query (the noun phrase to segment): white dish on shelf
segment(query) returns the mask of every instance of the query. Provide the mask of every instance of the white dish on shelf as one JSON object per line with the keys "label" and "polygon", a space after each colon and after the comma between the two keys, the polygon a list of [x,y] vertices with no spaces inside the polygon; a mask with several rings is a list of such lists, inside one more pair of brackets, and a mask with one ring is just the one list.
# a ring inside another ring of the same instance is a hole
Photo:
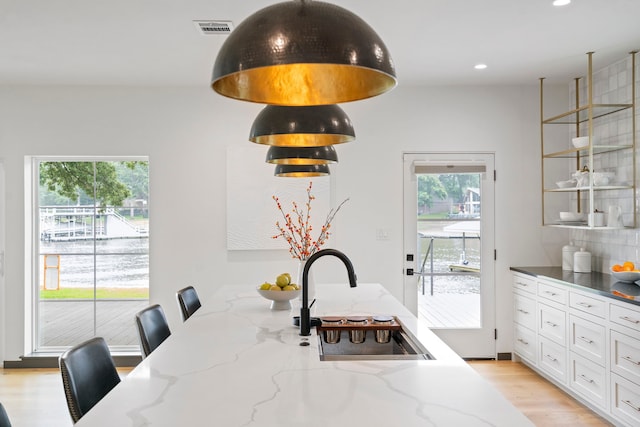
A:
{"label": "white dish on shelf", "polygon": [[589,144],[589,137],[587,136],[583,136],[581,137],[576,137],[572,138],[572,144],[573,144],[575,148],[583,148],[588,146]]}
{"label": "white dish on shelf", "polygon": [[578,222],[585,221],[586,217],[584,213],[574,212],[561,212],[559,213],[560,221],[563,222]]}
{"label": "white dish on shelf", "polygon": [[557,187],[560,188],[569,188],[576,187],[577,182],[575,179],[571,179],[569,180],[556,182]]}

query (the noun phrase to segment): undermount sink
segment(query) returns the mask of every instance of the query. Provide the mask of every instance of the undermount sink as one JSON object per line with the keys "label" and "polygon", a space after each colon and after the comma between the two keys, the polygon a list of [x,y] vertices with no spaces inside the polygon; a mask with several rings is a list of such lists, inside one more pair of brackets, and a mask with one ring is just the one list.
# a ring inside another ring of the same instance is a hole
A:
{"label": "undermount sink", "polygon": [[330,318],[322,318],[322,324],[317,326],[318,342],[320,353],[320,360],[326,361],[351,360],[434,360],[433,356],[423,348],[421,344],[406,332],[396,317],[385,317],[386,322],[376,322],[380,317],[360,317],[357,322],[349,322],[350,318],[332,317]]}

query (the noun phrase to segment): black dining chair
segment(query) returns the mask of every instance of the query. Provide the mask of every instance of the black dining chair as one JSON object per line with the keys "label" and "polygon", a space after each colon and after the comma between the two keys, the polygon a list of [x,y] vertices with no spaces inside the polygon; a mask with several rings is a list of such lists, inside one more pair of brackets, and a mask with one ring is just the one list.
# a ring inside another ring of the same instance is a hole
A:
{"label": "black dining chair", "polygon": [[60,356],[59,363],[67,405],[74,424],[83,416],[121,381],[111,354],[105,340],[101,337],[95,337],[69,349]]}
{"label": "black dining chair", "polygon": [[170,329],[163,309],[159,304],[154,304],[138,312],[135,317],[140,340],[141,349],[144,357],[146,357],[152,352],[167,338],[171,335]]}
{"label": "black dining chair", "polygon": [[202,306],[198,296],[197,292],[193,286],[187,286],[177,292],[177,297],[181,312],[183,322],[185,321]]}
{"label": "black dining chair", "polygon": [[0,427],[11,427],[11,424],[9,418],[5,409],[1,402],[0,405]]}

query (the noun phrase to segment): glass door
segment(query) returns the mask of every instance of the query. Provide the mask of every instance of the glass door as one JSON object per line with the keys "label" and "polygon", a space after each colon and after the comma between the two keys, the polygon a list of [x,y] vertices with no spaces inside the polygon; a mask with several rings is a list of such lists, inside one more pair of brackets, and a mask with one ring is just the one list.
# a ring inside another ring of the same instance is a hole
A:
{"label": "glass door", "polygon": [[484,153],[447,154],[439,153],[404,154],[405,181],[404,186],[404,236],[407,266],[405,277],[405,304],[462,357],[495,357],[494,257],[493,194],[493,155]]}
{"label": "glass door", "polygon": [[35,285],[34,351],[59,351],[95,336],[102,336],[113,350],[138,350],[138,337],[134,321],[134,314],[148,305],[149,291],[149,256],[148,163],[146,159],[67,161],[40,158],[37,162],[38,179],[37,198],[37,235],[34,240],[37,251],[37,278]]}

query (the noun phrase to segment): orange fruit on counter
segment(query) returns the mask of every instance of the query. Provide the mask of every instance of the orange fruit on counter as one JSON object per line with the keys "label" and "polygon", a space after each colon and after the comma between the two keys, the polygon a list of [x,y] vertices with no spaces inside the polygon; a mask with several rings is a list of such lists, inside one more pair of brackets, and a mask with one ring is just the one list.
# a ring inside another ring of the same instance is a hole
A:
{"label": "orange fruit on counter", "polygon": [[623,271],[622,270],[623,267],[620,264],[616,264],[612,266],[612,271],[617,272]]}
{"label": "orange fruit on counter", "polygon": [[635,269],[635,267],[634,263],[629,261],[625,261],[622,266],[623,267],[623,271],[631,271]]}

